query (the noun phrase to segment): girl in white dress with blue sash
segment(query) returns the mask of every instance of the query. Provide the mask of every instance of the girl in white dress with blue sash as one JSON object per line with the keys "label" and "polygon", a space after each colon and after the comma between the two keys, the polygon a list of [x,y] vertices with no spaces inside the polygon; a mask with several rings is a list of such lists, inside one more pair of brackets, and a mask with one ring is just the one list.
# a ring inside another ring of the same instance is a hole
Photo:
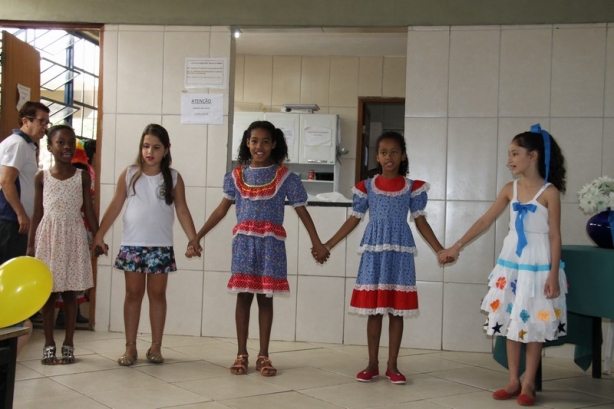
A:
{"label": "girl in white dress with blue sash", "polygon": [[[440,259],[446,257],[457,258],[461,249],[489,227],[510,202],[510,229],[496,264],[489,277],[489,291],[482,302],[482,309],[488,313],[488,321],[485,327],[488,335],[507,336],[507,354],[510,378],[507,387],[493,392],[493,398],[499,400],[517,398],[519,405],[530,406],[535,403],[535,379],[541,356],[542,343],[566,335],[566,279],[561,260],[560,207],[560,193],[565,193],[565,169],[564,158],[558,145],[549,133],[538,125],[531,126],[531,131],[522,133],[513,138],[509,148],[508,165],[513,175],[521,178],[506,184],[489,210],[473,224],[460,240],[440,254]],[[526,370],[524,380],[520,381],[520,364],[521,346],[526,343]]]}

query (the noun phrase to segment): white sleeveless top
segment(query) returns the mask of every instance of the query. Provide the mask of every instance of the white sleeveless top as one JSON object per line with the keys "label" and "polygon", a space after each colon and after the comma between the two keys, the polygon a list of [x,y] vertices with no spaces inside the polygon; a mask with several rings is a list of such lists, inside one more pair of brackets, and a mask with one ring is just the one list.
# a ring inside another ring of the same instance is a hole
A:
{"label": "white sleeveless top", "polygon": [[[137,170],[137,166],[130,166],[126,171],[127,203],[123,218],[124,225],[121,245],[126,246],[161,247],[168,247],[173,245],[173,225],[175,217],[175,205],[166,205],[164,194],[164,181],[162,173],[151,177],[142,173],[133,188],[129,183]],[[173,190],[176,186],[178,172],[171,168]]]}

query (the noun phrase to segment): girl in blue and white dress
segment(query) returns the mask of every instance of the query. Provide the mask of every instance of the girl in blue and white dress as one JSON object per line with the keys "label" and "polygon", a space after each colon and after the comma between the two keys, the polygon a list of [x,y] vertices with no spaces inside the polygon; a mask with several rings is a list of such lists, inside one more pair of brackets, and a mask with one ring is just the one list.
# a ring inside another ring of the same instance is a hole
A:
{"label": "girl in blue and white dress", "polygon": [[325,261],[330,254],[320,241],[311,218],[306,208],[307,194],[298,176],[282,164],[287,158],[288,149],[283,132],[268,121],[256,121],[251,124],[243,135],[238,154],[239,166],[224,176],[224,197],[197,234],[196,240],[200,240],[225,217],[232,204],[236,206],[237,223],[233,230],[231,277],[227,286],[228,290],[237,294],[235,317],[238,345],[237,357],[229,371],[235,375],[248,374],[248,358],[247,343],[251,304],[256,297],[259,309],[260,347],[255,367],[262,376],[275,376],[277,372],[269,357],[269,343],[273,317],[273,295],[289,295],[285,242],[286,234],[283,224],[286,198],[306,228],[319,263]]}
{"label": "girl in blue and white dress", "polygon": [[[540,360],[543,341],[556,339],[566,334],[566,278],[560,261],[561,251],[560,218],[560,193],[565,192],[565,173],[564,158],[556,141],[537,124],[532,127],[530,132],[521,133],[514,138],[509,147],[508,165],[513,175],[522,177],[505,185],[491,207],[461,238],[456,244],[443,252],[440,257],[457,258],[461,249],[490,226],[510,202],[510,229],[496,264],[489,277],[489,291],[482,302],[482,309],[488,313],[487,335],[507,336],[506,344],[510,378],[507,386],[493,393],[493,399],[503,400],[515,397],[520,405],[529,406],[535,403],[535,379]],[[526,367],[525,376],[521,384],[519,371],[521,346],[526,343]]]}
{"label": "girl in blue and white dress", "polygon": [[367,368],[357,374],[357,381],[368,382],[379,376],[378,359],[379,343],[384,315],[388,315],[390,323],[389,350],[386,375],[394,384],[404,384],[407,378],[398,371],[397,360],[404,326],[403,317],[418,315],[418,301],[414,257],[416,250],[414,239],[407,220],[410,212],[421,235],[437,253],[444,249],[435,236],[425,216],[429,185],[423,181],[405,178],[408,168],[405,138],[397,132],[386,132],[377,139],[378,174],[374,178],[359,182],[353,189],[353,212],[335,235],[324,245],[330,250],[356,227],[368,210],[371,215],[360,244],[361,261],[350,304],[350,312],[368,316],[367,333],[369,360]]}

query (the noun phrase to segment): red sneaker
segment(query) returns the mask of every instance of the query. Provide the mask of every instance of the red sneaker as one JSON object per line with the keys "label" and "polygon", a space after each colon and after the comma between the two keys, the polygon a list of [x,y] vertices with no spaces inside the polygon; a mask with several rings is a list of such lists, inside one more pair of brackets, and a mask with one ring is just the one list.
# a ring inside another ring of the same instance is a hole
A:
{"label": "red sneaker", "polygon": [[403,374],[399,373],[393,373],[388,370],[387,370],[385,374],[388,379],[394,384],[405,384],[406,382],[406,378]]}
{"label": "red sneaker", "polygon": [[360,382],[369,382],[378,377],[379,375],[379,371],[377,368],[375,371],[369,372],[365,370],[358,373],[356,377],[356,380]]}

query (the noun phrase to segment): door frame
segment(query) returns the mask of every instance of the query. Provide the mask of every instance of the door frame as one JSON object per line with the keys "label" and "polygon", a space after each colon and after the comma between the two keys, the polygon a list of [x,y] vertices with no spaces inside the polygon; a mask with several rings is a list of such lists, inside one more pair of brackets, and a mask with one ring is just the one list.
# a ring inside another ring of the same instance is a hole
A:
{"label": "door frame", "polygon": [[355,178],[355,184],[361,181],[361,165],[364,159],[363,134],[363,123],[365,108],[366,104],[372,103],[383,104],[394,104],[405,103],[405,98],[397,97],[358,97],[358,110],[357,123],[356,146]]}
{"label": "door frame", "polygon": [[[94,23],[69,23],[25,21],[13,21],[0,19],[0,27],[11,27],[27,29],[55,29],[69,31],[78,31],[98,30],[99,34],[99,73],[98,104],[97,141],[94,170],[96,175],[94,209],[99,221],[100,219],[100,176],[102,141],[103,136],[102,134],[103,112],[102,108],[103,98],[103,54],[104,24]],[[94,282],[94,286],[89,291],[89,309],[88,313],[89,322],[88,327],[91,331],[95,329],[96,315],[95,317],[96,305],[97,262],[97,258],[92,258],[92,271]]]}

